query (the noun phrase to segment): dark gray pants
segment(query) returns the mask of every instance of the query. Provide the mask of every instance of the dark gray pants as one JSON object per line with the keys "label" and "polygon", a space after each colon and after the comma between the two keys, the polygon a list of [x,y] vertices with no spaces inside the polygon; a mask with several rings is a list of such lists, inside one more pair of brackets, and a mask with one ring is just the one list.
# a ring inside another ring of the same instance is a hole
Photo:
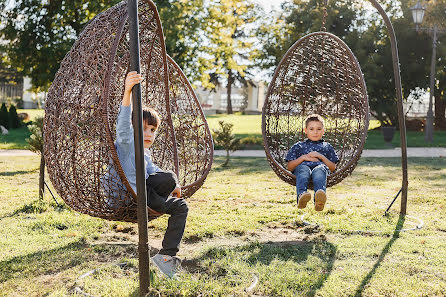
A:
{"label": "dark gray pants", "polygon": [[180,242],[184,232],[188,211],[188,207],[185,200],[180,198],[168,197],[175,188],[177,184],[177,177],[173,172],[169,171],[167,172],[157,172],[149,175],[149,176],[146,180],[147,192],[148,206],[158,212],[169,214],[168,226],[162,243],[162,249],[158,252],[161,254],[175,256],[179,249]]}

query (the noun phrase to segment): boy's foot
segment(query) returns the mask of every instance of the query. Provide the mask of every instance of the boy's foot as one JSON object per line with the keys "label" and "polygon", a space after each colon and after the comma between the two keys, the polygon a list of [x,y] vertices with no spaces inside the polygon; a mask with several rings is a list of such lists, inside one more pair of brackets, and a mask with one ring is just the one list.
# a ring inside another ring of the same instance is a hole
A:
{"label": "boy's foot", "polygon": [[151,258],[153,263],[156,265],[161,272],[171,278],[175,277],[174,276],[181,264],[181,261],[179,257],[159,254],[157,254]]}
{"label": "boy's foot", "polygon": [[305,193],[301,193],[298,198],[298,203],[297,207],[300,209],[301,209],[305,208],[307,204],[311,199],[311,194],[307,192],[303,192]]}
{"label": "boy's foot", "polygon": [[325,191],[321,190],[318,190],[315,194],[315,210],[318,211],[322,211],[324,208],[327,198]]}

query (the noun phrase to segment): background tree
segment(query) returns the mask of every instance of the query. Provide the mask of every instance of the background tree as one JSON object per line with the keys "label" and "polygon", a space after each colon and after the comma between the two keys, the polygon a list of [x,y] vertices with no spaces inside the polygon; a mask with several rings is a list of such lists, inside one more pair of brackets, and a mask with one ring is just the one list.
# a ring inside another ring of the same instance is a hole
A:
{"label": "background tree", "polygon": [[44,117],[38,117],[34,120],[33,124],[28,127],[31,133],[30,137],[27,140],[30,150],[34,152],[39,153],[41,157],[40,165],[39,182],[39,198],[43,200],[44,190],[45,163],[43,152],[44,147],[43,138],[43,123]]}
{"label": "background tree", "polygon": [[[295,0],[291,2],[286,2],[282,4],[282,12],[271,15],[265,18],[257,33],[263,46],[259,59],[261,68],[273,70],[278,65],[281,59],[288,49],[298,40],[302,37],[312,32],[320,31],[322,24],[324,5],[324,0]],[[353,43],[359,35],[359,28],[364,25],[364,10],[356,8],[362,3],[358,0],[354,1],[339,0],[337,1],[328,1],[326,24],[327,31],[336,35],[340,38],[344,40],[348,37]]]}
{"label": "background tree", "polygon": [[[437,50],[436,73],[436,80],[434,92],[435,115],[435,128],[438,129],[446,130],[446,60],[443,58],[446,57],[446,34],[438,35]],[[434,1],[429,1],[426,6],[425,20],[424,20],[422,25],[432,27],[436,25],[439,28],[445,30],[446,28],[446,0],[438,0]],[[429,39],[429,44],[430,54],[432,51],[432,36]],[[426,35],[426,33],[422,33],[421,35]],[[429,61],[430,63],[430,56]]]}
{"label": "background tree", "polygon": [[6,50],[7,46],[4,44],[0,44],[0,83],[13,84],[18,84],[23,82],[23,78],[22,77],[17,71],[17,70],[11,67],[10,64],[8,57],[6,54]]}
{"label": "background tree", "polygon": [[[366,81],[370,107],[372,115],[380,121],[382,125],[397,125],[398,121],[392,57],[388,33],[380,16],[375,10],[367,12],[365,8],[361,6],[365,2],[356,0],[352,1],[341,0],[328,2],[326,26],[328,32],[332,33],[344,40],[351,49],[359,61]],[[422,95],[427,88],[429,80],[429,71],[432,40],[426,35],[416,33],[409,8],[416,2],[411,0],[384,1],[383,5],[390,16],[398,39],[403,91],[403,97],[407,99],[410,94],[416,99]],[[266,26],[260,27],[259,34],[263,48],[260,64],[262,68],[274,69],[290,46],[297,40],[310,32],[319,31],[322,23],[323,11],[323,0],[295,0],[283,4],[283,12],[273,26]],[[439,59],[437,66],[438,96],[444,96],[440,87],[445,67],[438,64],[446,63],[443,58],[446,54],[442,49],[443,45],[440,39],[437,50],[443,54],[438,55]],[[267,40],[275,40],[281,43],[278,45]],[[442,0],[434,3],[438,6],[446,0]],[[444,116],[444,112],[439,112]]]}
{"label": "background tree", "polygon": [[226,81],[227,95],[227,113],[231,115],[232,111],[231,90],[235,82],[239,82],[245,86],[247,82],[245,77],[250,74],[249,67],[252,67],[257,56],[258,52],[254,45],[255,32],[254,27],[259,17],[260,8],[249,1],[241,0],[210,0],[204,19],[204,31],[205,39],[200,48],[201,54],[199,58],[199,67],[198,71],[201,75],[201,80],[202,86],[209,89],[212,89]]}
{"label": "background tree", "polygon": [[99,0],[95,1],[77,0],[44,1],[38,0],[20,0],[16,1],[6,0],[0,0],[0,21],[2,25],[0,31],[0,38],[8,42],[5,48],[6,53],[9,58],[11,65],[19,70],[23,76],[29,76],[31,80],[33,91],[47,91],[52,81],[61,61],[72,45],[87,22],[103,10],[119,2],[118,0]]}
{"label": "background tree", "polygon": [[234,137],[236,136],[232,134],[233,124],[229,123],[225,123],[224,121],[219,121],[219,130],[213,130],[213,138],[216,145],[223,147],[226,152],[226,159],[222,166],[225,167],[229,162],[230,156],[230,152],[236,151],[240,146],[240,139]]}
{"label": "background tree", "polygon": [[203,0],[155,0],[160,16],[162,23],[166,46],[167,55],[168,53],[182,69],[188,78],[193,81],[200,79],[200,73],[197,71],[199,47],[202,41],[202,35],[200,33],[204,24],[203,19],[205,12]]}

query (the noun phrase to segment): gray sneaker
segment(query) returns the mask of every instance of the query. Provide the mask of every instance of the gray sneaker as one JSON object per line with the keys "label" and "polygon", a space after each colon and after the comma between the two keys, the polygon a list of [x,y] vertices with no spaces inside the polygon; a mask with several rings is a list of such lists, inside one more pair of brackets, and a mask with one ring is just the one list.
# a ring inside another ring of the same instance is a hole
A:
{"label": "gray sneaker", "polygon": [[175,256],[172,256],[174,257],[167,255],[157,254],[151,258],[153,263],[156,265],[161,272],[171,278],[175,277],[174,276],[181,264],[181,259]]}

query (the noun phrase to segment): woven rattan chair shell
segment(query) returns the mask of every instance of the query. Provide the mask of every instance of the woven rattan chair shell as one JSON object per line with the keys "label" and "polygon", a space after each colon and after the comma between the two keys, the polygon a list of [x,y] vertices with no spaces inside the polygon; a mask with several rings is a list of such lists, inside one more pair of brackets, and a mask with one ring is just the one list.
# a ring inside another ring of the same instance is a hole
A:
{"label": "woven rattan chair shell", "polygon": [[[116,137],[116,121],[123,94],[124,80],[129,68],[128,28],[126,3],[122,2],[99,15],[88,24],[64,59],[49,91],[46,106],[44,133],[45,151],[45,158],[50,179],[58,193],[70,207],[82,213],[110,220],[136,222],[136,194],[130,186],[120,164],[114,144]],[[213,157],[213,143],[207,123],[197,98],[185,76],[176,63],[166,55],[161,25],[155,5],[149,0],[139,1],[139,8],[141,60],[141,73],[145,79],[141,84],[143,105],[155,107],[162,120],[155,143],[152,148],[152,158],[159,167],[177,172],[185,198],[191,196],[203,183],[211,168]],[[159,213],[149,210],[149,220],[159,216]]]}
{"label": "woven rattan chair shell", "polygon": [[343,41],[334,35],[326,32],[316,32],[305,36],[298,40],[288,51],[282,59],[275,72],[272,81],[269,86],[262,113],[262,131],[265,151],[269,162],[275,173],[283,180],[294,186],[296,179],[295,175],[286,169],[286,163],[284,159],[289,149],[298,141],[305,139],[304,129],[306,116],[315,113],[320,114],[325,120],[325,130],[324,139],[333,145],[340,159],[335,171],[328,177],[327,186],[331,186],[338,183],[351,173],[356,166],[362,152],[366,138],[369,121],[369,109],[365,83],[359,64],[351,51]]}

